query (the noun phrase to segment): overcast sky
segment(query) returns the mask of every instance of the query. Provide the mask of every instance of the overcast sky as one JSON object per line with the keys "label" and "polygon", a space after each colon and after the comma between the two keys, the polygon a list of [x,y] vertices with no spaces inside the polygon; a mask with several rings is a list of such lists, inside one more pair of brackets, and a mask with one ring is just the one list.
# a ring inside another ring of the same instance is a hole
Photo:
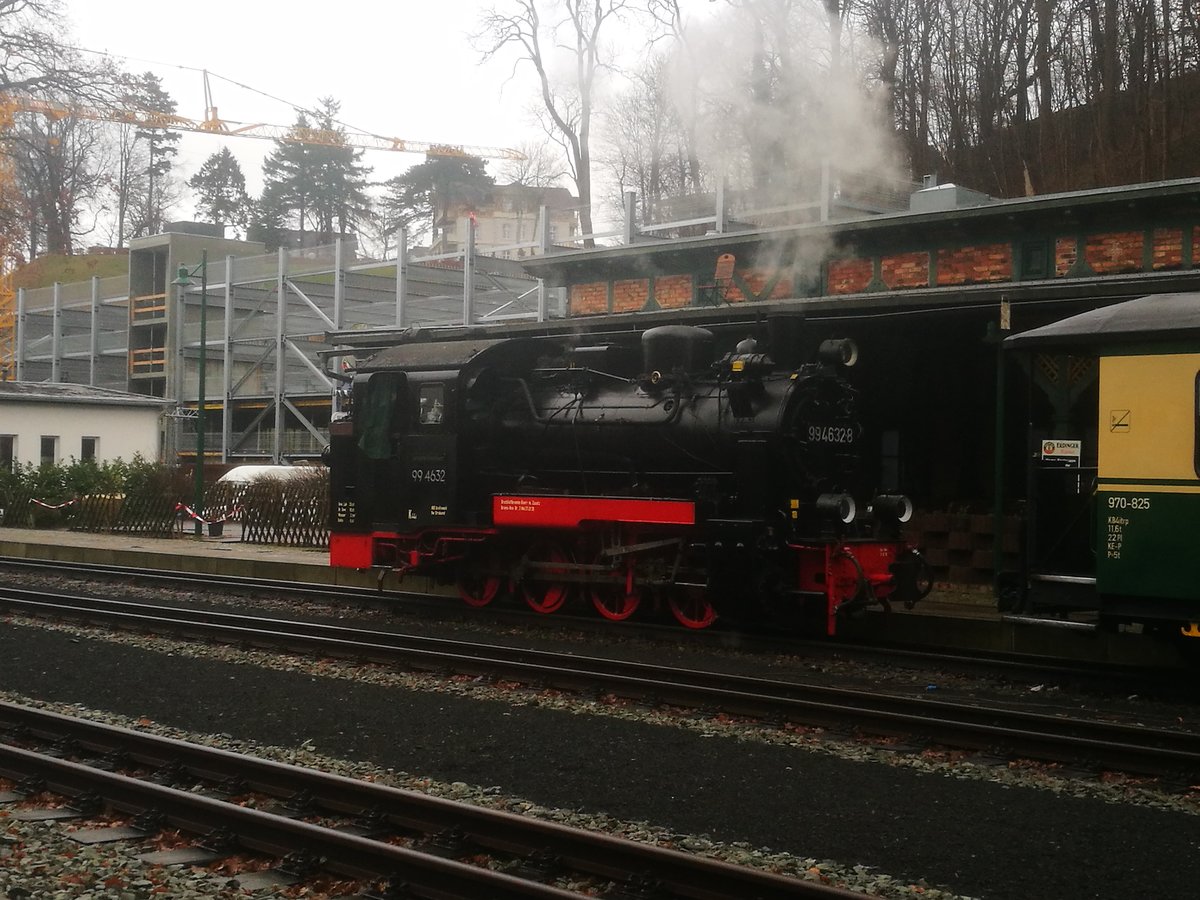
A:
{"label": "overcast sky", "polygon": [[[330,95],[342,102],[341,119],[354,129],[413,140],[492,146],[513,146],[540,136],[526,111],[537,95],[528,73],[511,81],[512,61],[481,63],[467,36],[477,29],[482,0],[395,0],[389,3],[343,0],[339,3],[208,0],[202,4],[156,0],[63,0],[75,45],[112,54],[131,72],[150,71],[161,77],[183,116],[202,120],[205,106],[200,68],[299,105],[314,106],[319,97]],[[259,191],[261,158],[274,147],[267,141],[184,134],[175,173],[185,179],[225,143],[238,156],[254,194]],[[296,113],[288,106],[218,79],[213,80],[214,103],[223,119],[290,125]],[[368,151],[365,159],[381,181],[424,159],[420,156]],[[192,216],[189,201],[177,212],[182,219]]]}

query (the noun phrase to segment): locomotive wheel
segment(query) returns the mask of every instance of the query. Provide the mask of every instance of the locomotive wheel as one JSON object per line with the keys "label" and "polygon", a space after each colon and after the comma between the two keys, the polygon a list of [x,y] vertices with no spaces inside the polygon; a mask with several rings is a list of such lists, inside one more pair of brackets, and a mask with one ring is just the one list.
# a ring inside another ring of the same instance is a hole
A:
{"label": "locomotive wheel", "polygon": [[[622,581],[594,583],[588,587],[588,594],[594,606],[601,616],[612,621],[622,621],[630,617],[640,605],[641,593],[634,585],[632,565],[627,562]],[[606,559],[601,551],[595,551],[594,562],[598,565],[603,565]]]}
{"label": "locomotive wheel", "polygon": [[[522,582],[521,591],[528,605],[537,613],[548,614],[555,612],[563,606],[570,592],[570,584],[566,582],[556,582],[552,580],[556,572],[551,564],[534,570],[535,578],[531,579],[528,575]],[[567,562],[568,558],[562,549],[555,545],[542,543],[533,545],[528,554],[528,560],[535,563],[550,564]]]}
{"label": "locomotive wheel", "polygon": [[700,587],[677,586],[669,590],[667,600],[672,613],[678,622],[688,628],[701,629],[711,626],[717,620],[717,612],[708,597],[707,589]]}
{"label": "locomotive wheel", "polygon": [[486,606],[493,601],[498,594],[502,581],[499,576],[476,573],[460,575],[457,585],[460,596],[469,606],[480,608]]}
{"label": "locomotive wheel", "polygon": [[590,593],[593,604],[602,617],[614,621],[621,621],[630,617],[637,609],[640,604],[641,596],[638,590],[630,588],[625,584],[617,585],[598,585],[591,587]]}

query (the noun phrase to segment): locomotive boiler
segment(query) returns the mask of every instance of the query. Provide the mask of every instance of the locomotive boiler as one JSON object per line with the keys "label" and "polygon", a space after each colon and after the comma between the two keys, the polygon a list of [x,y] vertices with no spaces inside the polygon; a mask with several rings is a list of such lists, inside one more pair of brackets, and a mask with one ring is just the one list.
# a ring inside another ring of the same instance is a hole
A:
{"label": "locomotive boiler", "polygon": [[480,606],[513,591],[540,613],[556,612],[573,594],[585,596],[607,619],[626,619],[648,600],[668,608],[683,625],[705,628],[721,614],[772,615],[811,622],[833,634],[840,614],[895,600],[913,603],[929,588],[920,556],[899,538],[899,526],[913,511],[904,496],[876,496],[865,510],[847,489],[856,472],[863,432],[853,389],[840,374],[857,356],[850,341],[826,341],[814,361],[794,368],[780,367],[752,338],[719,355],[711,331],[685,326],[664,326],[642,333],[639,342],[521,338],[405,343],[381,352],[356,370],[351,415],[331,424],[332,513],[331,562],[336,565],[429,573],[456,582],[465,601]]}

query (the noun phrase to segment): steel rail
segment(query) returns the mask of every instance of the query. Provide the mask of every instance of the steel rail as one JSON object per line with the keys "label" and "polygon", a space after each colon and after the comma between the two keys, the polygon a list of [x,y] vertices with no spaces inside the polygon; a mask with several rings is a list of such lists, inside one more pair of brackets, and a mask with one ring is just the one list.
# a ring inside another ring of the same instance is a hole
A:
{"label": "steel rail", "polygon": [[[851,654],[919,665],[937,665],[963,671],[1002,674],[1017,672],[1033,677],[1104,679],[1119,678],[1132,680],[1158,688],[1165,676],[1177,677],[1179,667],[1153,669],[1139,665],[1106,666],[1023,653],[1009,653],[978,649],[970,653],[926,647],[848,640],[767,637],[751,632],[710,629],[686,635],[689,642],[702,646],[728,646],[765,652]],[[184,571],[165,571],[104,564],[0,556],[0,567],[59,570],[79,575],[117,576],[211,588],[222,587],[325,600],[340,603],[436,605],[443,612],[477,618],[486,613],[489,621],[499,619],[546,625],[546,619],[521,610],[467,608],[446,600],[458,600],[456,595],[414,591],[380,590],[305,581],[301,582]],[[622,622],[623,635],[635,634],[655,638],[662,636],[676,642],[681,634],[679,626],[640,622]],[[552,622],[612,635],[613,623],[586,616],[575,616],[563,610]]]}
{"label": "steel rail", "polygon": [[[1006,653],[976,648],[969,654],[956,650],[872,642],[815,640],[799,637],[764,636],[753,631],[708,629],[688,635],[688,641],[702,647],[734,647],[772,653],[854,654],[923,666],[939,666],[972,673],[1003,674],[1018,672],[1032,678],[1081,678],[1108,683],[1115,677],[1134,684],[1129,691],[1164,690],[1164,678],[1171,678],[1170,690],[1184,690],[1178,676],[1182,664],[1153,670],[1137,665],[1098,665],[1078,660],[1060,659],[1024,653]],[[486,611],[458,604],[456,594],[351,587],[313,581],[280,581],[248,576],[213,575],[204,572],[150,570],[125,566],[0,556],[0,568],[59,570],[78,575],[116,576],[210,588],[217,586],[345,604],[350,601],[373,606],[403,604],[424,607],[432,605],[445,614],[495,620],[515,620],[522,623],[547,624],[545,617],[532,616],[526,611],[493,606]],[[623,634],[679,641],[679,625],[642,622],[622,622]],[[569,624],[572,629],[593,630],[598,634],[612,635],[613,623],[591,617],[577,616],[565,610],[553,617],[553,624]]]}
{"label": "steel rail", "polygon": [[652,702],[720,709],[728,713],[842,729],[849,726],[887,735],[916,735],[938,743],[1100,767],[1148,774],[1192,777],[1200,768],[1200,734],[934,699],[668,667],[649,664],[308,623],[93,598],[47,595],[42,592],[0,588],[0,607],[49,617],[67,617],[100,625],[355,659],[427,670],[507,678],[572,690],[601,691]]}
{"label": "steel rail", "polygon": [[[0,703],[0,724],[42,739],[69,740],[82,749],[102,754],[118,753],[134,763],[151,767],[181,767],[194,776],[212,780],[237,780],[253,791],[284,798],[302,795],[317,808],[355,817],[367,814],[394,827],[426,833],[457,832],[473,847],[520,856],[549,855],[564,869],[615,880],[645,875],[671,896],[709,900],[743,897],[849,898],[859,895],[818,883],[740,866],[661,847],[386,786],[9,703]],[[164,812],[172,824],[189,831],[208,832],[225,826],[243,836],[240,842],[250,849],[279,856],[300,849],[330,859],[328,868],[357,877],[380,877],[399,870],[412,882],[410,870],[428,875],[460,892],[446,896],[549,897],[577,896],[505,875],[496,888],[482,882],[488,870],[252,810],[193,794],[55,759],[0,743],[0,773],[13,777],[33,774],[44,779],[52,790],[75,794],[96,791],[127,813],[153,808]]]}

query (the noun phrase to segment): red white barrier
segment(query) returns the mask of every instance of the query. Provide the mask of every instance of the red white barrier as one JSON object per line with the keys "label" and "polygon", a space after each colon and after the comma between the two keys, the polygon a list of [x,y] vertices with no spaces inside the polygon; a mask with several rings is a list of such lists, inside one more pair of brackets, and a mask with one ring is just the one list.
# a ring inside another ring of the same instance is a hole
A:
{"label": "red white barrier", "polygon": [[199,515],[190,507],[182,503],[177,503],[175,507],[176,512],[183,511],[191,519],[198,522],[203,525],[216,524],[224,523],[241,511],[241,506],[234,506],[225,516],[217,519],[206,519]]}
{"label": "red white barrier", "polygon": [[60,504],[54,505],[50,504],[32,497],[30,502],[43,508],[51,510],[56,510],[68,507],[77,503],[78,499],[72,499]]}

